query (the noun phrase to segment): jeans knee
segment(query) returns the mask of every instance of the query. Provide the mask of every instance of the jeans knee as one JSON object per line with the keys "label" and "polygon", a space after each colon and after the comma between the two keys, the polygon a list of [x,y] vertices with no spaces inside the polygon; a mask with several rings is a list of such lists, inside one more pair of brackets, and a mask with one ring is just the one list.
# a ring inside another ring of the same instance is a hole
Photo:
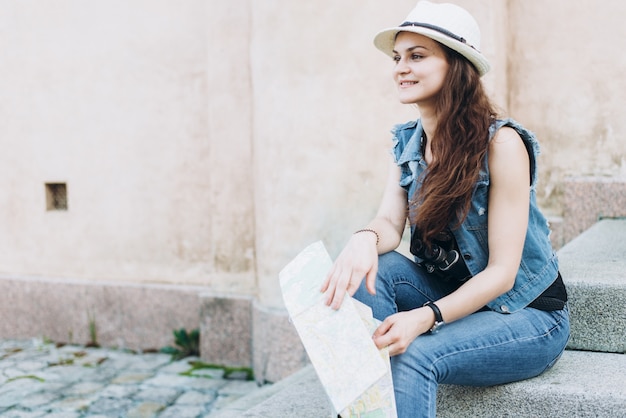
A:
{"label": "jeans knee", "polygon": [[391,357],[391,361],[392,369],[401,374],[411,374],[413,379],[419,376],[424,379],[430,379],[434,378],[434,365],[436,358],[432,353],[432,348],[427,345],[421,344],[423,338],[417,337],[410,345],[405,353]]}
{"label": "jeans knee", "polygon": [[409,261],[406,257],[399,253],[395,251],[391,251],[384,254],[379,255],[378,262],[378,272],[379,276],[385,276],[387,273],[396,271],[398,269],[398,265],[406,263],[407,259]]}

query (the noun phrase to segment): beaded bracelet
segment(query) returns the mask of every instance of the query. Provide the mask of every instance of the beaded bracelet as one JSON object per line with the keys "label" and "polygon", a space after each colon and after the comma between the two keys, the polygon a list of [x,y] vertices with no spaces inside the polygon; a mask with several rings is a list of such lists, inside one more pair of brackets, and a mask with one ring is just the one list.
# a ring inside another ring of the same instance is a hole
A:
{"label": "beaded bracelet", "polygon": [[363,232],[370,232],[376,235],[376,246],[378,246],[380,239],[379,235],[375,230],[367,228],[363,229],[361,229],[354,232],[354,234],[360,233]]}

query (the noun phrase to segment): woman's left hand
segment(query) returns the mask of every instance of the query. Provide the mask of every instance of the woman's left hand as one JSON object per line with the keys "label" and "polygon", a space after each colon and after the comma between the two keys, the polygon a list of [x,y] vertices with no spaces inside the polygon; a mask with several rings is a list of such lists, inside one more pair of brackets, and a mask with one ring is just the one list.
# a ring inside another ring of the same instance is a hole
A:
{"label": "woman's left hand", "polygon": [[377,347],[380,349],[387,347],[391,356],[404,353],[415,338],[429,330],[434,325],[434,312],[429,308],[418,308],[410,311],[399,312],[386,318],[376,330],[372,337]]}

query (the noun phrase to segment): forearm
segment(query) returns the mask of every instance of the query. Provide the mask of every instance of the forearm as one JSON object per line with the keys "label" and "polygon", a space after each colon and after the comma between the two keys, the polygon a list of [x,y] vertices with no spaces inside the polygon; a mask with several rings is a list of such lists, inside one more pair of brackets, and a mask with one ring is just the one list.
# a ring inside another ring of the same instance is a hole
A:
{"label": "forearm", "polygon": [[[395,250],[400,244],[404,230],[404,224],[400,225],[397,221],[396,224],[387,218],[379,216],[370,221],[362,230],[371,230],[376,232],[371,234],[374,240],[378,238],[377,250],[380,255]],[[365,234],[370,234],[369,232],[362,232]]]}
{"label": "forearm", "polygon": [[496,298],[511,289],[516,274],[509,269],[502,267],[489,267],[469,280],[454,292],[435,302],[441,311],[445,322],[451,322],[460,319],[477,311]]}
{"label": "forearm", "polygon": [[[376,249],[379,255],[396,249],[399,245],[406,225],[407,213],[407,196],[406,191],[399,186],[400,176],[400,170],[396,163],[391,162],[387,183],[381,202],[375,217],[362,229],[368,229],[373,230],[378,237],[378,241]],[[375,235],[372,233],[361,233],[358,235]]]}

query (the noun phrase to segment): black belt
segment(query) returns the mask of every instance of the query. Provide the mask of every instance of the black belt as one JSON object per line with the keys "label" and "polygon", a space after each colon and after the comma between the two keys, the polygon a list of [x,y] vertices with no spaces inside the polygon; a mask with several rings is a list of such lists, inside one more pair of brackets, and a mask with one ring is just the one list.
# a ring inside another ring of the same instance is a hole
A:
{"label": "black belt", "polygon": [[528,305],[529,307],[544,311],[549,311],[562,310],[567,302],[557,298],[545,297],[540,296]]}
{"label": "black belt", "polygon": [[527,306],[529,307],[544,311],[549,311],[562,310],[567,302],[567,292],[561,276],[559,272],[554,282],[538,297]]}

